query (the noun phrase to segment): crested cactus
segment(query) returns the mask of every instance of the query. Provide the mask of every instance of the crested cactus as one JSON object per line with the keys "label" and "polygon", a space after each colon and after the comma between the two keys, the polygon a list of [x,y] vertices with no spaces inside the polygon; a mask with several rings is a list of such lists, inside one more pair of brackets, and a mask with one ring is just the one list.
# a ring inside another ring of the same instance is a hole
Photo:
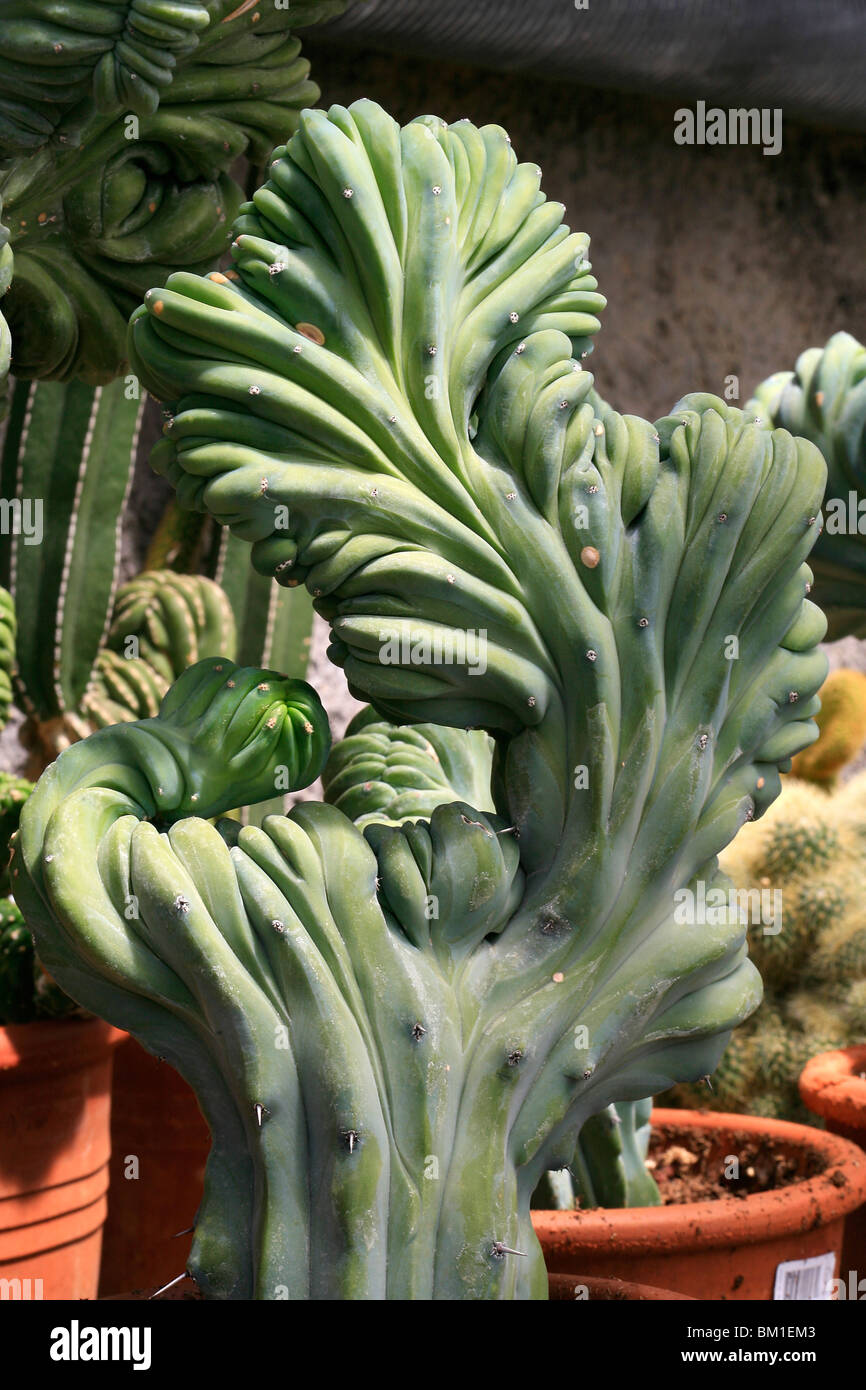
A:
{"label": "crested cactus", "polygon": [[735,1033],[712,1079],[712,1091],[680,1085],[673,1096],[675,1102],[815,1123],[815,1117],[802,1105],[796,1083],[809,1057],[862,1040],[866,1019],[866,913],[861,896],[866,852],[866,774],[860,774],[833,793],[796,779],[786,779],[780,797],[760,823],[745,826],[720,861],[742,895],[743,909],[751,917],[750,952],[764,979],[767,995],[760,1009]]}
{"label": "crested cactus", "polygon": [[796,778],[817,783],[829,790],[834,786],[841,770],[854,759],[866,743],[866,675],[856,670],[840,668],[831,672],[820,691],[821,707],[815,718],[820,732],[817,741],[793,757],[791,773]]}
{"label": "crested cactus", "polygon": [[374,709],[367,707],[352,719],[342,740],[335,747],[322,776],[325,800],[341,809],[359,828],[372,823],[398,824],[411,819],[428,819],[438,806],[463,801],[486,813],[495,809],[490,789],[494,741],[482,731],[450,729],[435,725],[396,727],[378,718]]}
{"label": "crested cactus", "polygon": [[824,348],[811,348],[798,357],[795,371],[777,372],[759,386],[746,408],[746,414],[755,416],[770,428],[780,426],[813,441],[820,448],[828,467],[823,530],[814,548],[811,561],[817,586],[816,598],[827,615],[830,641],[849,635],[866,637],[866,392],[866,349],[850,335],[841,331],[830,338]]}
{"label": "crested cactus", "polygon": [[16,161],[0,178],[0,189],[15,258],[14,279],[5,305],[12,336],[12,371],[19,377],[104,383],[124,369],[126,319],[145,289],[181,266],[204,271],[222,255],[243,192],[228,171],[242,154],[261,164],[271,147],[295,127],[298,110],[318,96],[291,30],[340,12],[341,0],[321,0],[284,7],[255,7],[230,0],[104,0],[96,5],[86,0],[7,0],[0,32],[0,165]]}
{"label": "crested cactus", "polygon": [[[607,1108],[712,1070],[733,1027],[755,1008],[761,990],[736,912],[682,926],[676,897],[727,886],[715,859],[746,819],[763,813],[779,790],[779,769],[814,736],[825,621],[804,595],[826,469],[816,448],[707,400],[653,424],[595,407],[582,365],[602,306],[586,251],[499,128],[421,118],[401,130],[377,105],[364,103],[307,114],[237,223],[232,275],[174,275],[132,318],[132,367],[169,410],[155,461],[185,505],[204,509],[248,544],[258,573],[305,584],[334,631],[332,655],[381,720],[484,730],[495,742],[490,810],[445,800],[417,819],[374,818],[361,829],[339,807],[305,804],[258,827],[205,821],[235,803],[317,774],[314,752],[289,756],[277,738],[288,711],[278,677],[202,662],[169,690],[157,719],[105,730],[65,751],[41,779],[22,816],[13,884],[49,970],[83,1004],[130,1029],[180,1069],[197,1091],[215,1137],[190,1268],[211,1298],[544,1298],[546,1278],[528,1207],[543,1173],[570,1163],[582,1124]],[[337,751],[330,793],[356,815],[369,780],[385,813],[397,808],[401,783],[383,745],[369,758]],[[302,735],[320,752],[323,728],[310,696],[300,697]]]}

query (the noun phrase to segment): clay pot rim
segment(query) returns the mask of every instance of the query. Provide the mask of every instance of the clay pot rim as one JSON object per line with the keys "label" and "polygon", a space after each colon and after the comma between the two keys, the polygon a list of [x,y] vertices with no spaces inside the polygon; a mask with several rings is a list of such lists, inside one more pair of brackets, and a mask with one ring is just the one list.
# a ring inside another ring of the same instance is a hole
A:
{"label": "clay pot rim", "polygon": [[866,1129],[866,1080],[854,1072],[866,1071],[866,1045],[856,1045],[842,1049],[820,1053],[809,1060],[799,1079],[799,1089],[802,1100],[813,1113],[855,1129]]}
{"label": "clay pot rim", "polygon": [[[548,1272],[550,1301],[562,1301],[562,1295],[567,1288],[573,1289],[574,1284],[587,1286],[590,1301],[695,1301],[692,1295],[680,1293],[653,1285],[609,1276],[585,1275]],[[557,1291],[561,1298],[553,1297]]]}
{"label": "clay pot rim", "polygon": [[[727,1130],[769,1135],[782,1145],[821,1152],[827,1162],[824,1173],[773,1192],[752,1194],[737,1201],[686,1203],[672,1206],[589,1210],[582,1212],[533,1210],[533,1224],[540,1238],[553,1241],[579,1237],[580,1243],[589,1249],[601,1246],[624,1255],[642,1253],[650,1246],[675,1247],[681,1252],[724,1246],[753,1244],[790,1233],[799,1207],[800,1219],[796,1223],[803,1231],[827,1226],[866,1201],[866,1154],[850,1141],[825,1131],[770,1118],[724,1113],[654,1108],[651,1119],[652,1125],[684,1129]],[[837,1187],[830,1174],[843,1169],[847,1182]]]}
{"label": "clay pot rim", "polygon": [[127,1039],[128,1034],[99,1018],[72,1018],[56,1020],[50,1019],[0,1026],[0,1073],[12,1071],[60,1071],[79,1066],[82,1062],[94,1059]]}

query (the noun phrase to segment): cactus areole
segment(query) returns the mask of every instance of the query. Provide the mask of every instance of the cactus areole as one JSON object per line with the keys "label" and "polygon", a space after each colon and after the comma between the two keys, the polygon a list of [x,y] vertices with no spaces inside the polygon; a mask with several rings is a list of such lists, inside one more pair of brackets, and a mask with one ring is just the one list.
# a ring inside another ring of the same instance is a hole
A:
{"label": "cactus areole", "polygon": [[[712,1071],[733,1027],[755,1008],[761,989],[736,912],[683,926],[674,897],[726,887],[715,858],[745,820],[761,813],[779,791],[779,768],[814,737],[825,619],[805,597],[826,466],[813,444],[758,426],[711,397],[654,425],[603,406],[581,364],[602,307],[583,235],[571,234],[501,129],[424,117],[402,128],[368,101],[307,114],[238,221],[230,276],[174,275],[132,318],[132,366],[171,414],[155,460],[186,505],[205,509],[251,545],[253,566],[286,582],[304,580],[333,629],[332,657],[375,711],[368,760],[356,741],[328,778],[337,805],[304,804],[255,828],[205,819],[272,793],[281,764],[297,787],[317,775],[327,735],[315,696],[270,674],[200,662],[169,691],[158,718],[103,731],[64,752],[44,776],[23,812],[14,884],[46,967],[66,990],[179,1067],[197,1091],[215,1137],[190,1268],[208,1297],[278,1299],[544,1299],[545,1267],[530,1222],[530,1196],[544,1172],[570,1162],[587,1117]],[[490,810],[458,798],[478,783],[459,748],[390,757],[380,722],[485,730],[494,740]],[[435,754],[456,792],[451,802],[428,769]],[[420,817],[394,787],[429,791]],[[366,784],[375,785],[379,820],[364,813]]]}

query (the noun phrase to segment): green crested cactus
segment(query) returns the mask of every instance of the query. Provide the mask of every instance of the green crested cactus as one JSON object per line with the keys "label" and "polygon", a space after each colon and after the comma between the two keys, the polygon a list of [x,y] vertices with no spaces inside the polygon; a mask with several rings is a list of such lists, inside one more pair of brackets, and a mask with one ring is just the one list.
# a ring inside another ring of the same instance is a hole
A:
{"label": "green crested cactus", "polygon": [[849,635],[866,637],[866,387],[866,349],[848,333],[837,332],[823,348],[812,348],[799,355],[795,371],[778,372],[761,384],[745,408],[746,414],[756,416],[771,428],[780,426],[813,441],[822,451],[828,466],[823,529],[811,556],[817,587],[816,598],[828,617],[828,636],[831,641]]}
{"label": "green crested cactus", "polygon": [[[334,747],[322,777],[325,801],[338,807],[361,829],[374,824],[396,825],[430,818],[437,807],[460,801],[486,813],[494,810],[491,788],[495,742],[482,730],[462,730],[427,724],[398,727],[380,720],[370,706],[353,718],[343,739]],[[657,1204],[660,1200],[656,1184],[645,1166],[650,1134],[651,1100],[619,1103],[588,1119],[581,1129],[575,1153],[568,1167],[544,1174],[533,1195],[532,1206],[561,1208]]]}
{"label": "green crested cactus", "polygon": [[320,0],[283,7],[238,4],[233,0],[73,0],[6,0],[0,34],[0,165],[13,163],[0,177],[0,189],[15,259],[14,280],[5,305],[12,336],[12,371],[19,377],[104,383],[124,370],[126,320],[145,289],[180,267],[204,271],[223,253],[243,191],[228,172],[242,154],[261,164],[274,144],[295,128],[299,109],[319,96],[291,30],[340,13],[342,0]]}
{"label": "green crested cactus", "polygon": [[760,823],[746,825],[722,857],[722,866],[741,893],[743,909],[751,917],[750,953],[764,979],[767,995],[764,1004],[734,1035],[712,1078],[712,1091],[678,1086],[673,1101],[816,1123],[799,1098],[797,1079],[809,1058],[822,1050],[834,1050],[862,1040],[866,1018],[866,912],[861,889],[866,852],[866,775],[860,774],[832,794],[806,781],[785,779],[781,796]]}
{"label": "green crested cactus", "polygon": [[866,675],[853,669],[839,668],[831,672],[820,692],[821,708],[816,717],[820,735],[813,744],[796,755],[792,761],[791,774],[796,778],[816,783],[829,789],[834,787],[839,773],[860,751],[866,743]]}
{"label": "green crested cactus", "polygon": [[323,774],[324,799],[339,808],[360,828],[372,823],[398,824],[410,819],[428,819],[438,806],[460,801],[486,812],[495,810],[490,788],[494,744],[485,732],[451,729],[426,724],[397,727],[379,719],[370,706],[352,718],[344,738],[336,745]]}
{"label": "green crested cactus", "polygon": [[[299,764],[267,740],[256,692],[278,678],[197,666],[167,694],[158,719],[102,731],[65,752],[41,779],[22,816],[15,888],[49,970],[81,1003],[129,1029],[180,1069],[197,1091],[215,1137],[190,1268],[211,1298],[544,1298],[547,1278],[530,1219],[530,1197],[545,1172],[569,1164],[586,1119],[712,1070],[733,1027],[754,1010],[761,990],[737,912],[683,927],[676,896],[727,886],[715,859],[743,822],[771,804],[791,756],[814,736],[825,621],[805,596],[825,467],[813,445],[756,427],[712,399],[653,424],[593,407],[591,378],[580,367],[603,307],[585,252],[500,129],[422,118],[401,129],[374,103],[307,114],[237,224],[234,280],[176,274],[132,319],[132,367],[170,412],[156,461],[184,504],[205,510],[250,545],[256,571],[286,583],[303,580],[334,631],[332,654],[381,720],[482,729],[495,740],[491,812],[460,801],[438,804],[425,818],[355,825],[339,807],[306,803],[257,827],[205,821],[239,800],[270,797],[278,776],[299,786]],[[363,758],[339,753],[330,791],[355,811],[369,779]],[[248,781],[233,768],[236,747],[258,770]],[[318,745],[317,716],[308,707],[302,726]],[[372,760],[389,787],[388,749]]]}

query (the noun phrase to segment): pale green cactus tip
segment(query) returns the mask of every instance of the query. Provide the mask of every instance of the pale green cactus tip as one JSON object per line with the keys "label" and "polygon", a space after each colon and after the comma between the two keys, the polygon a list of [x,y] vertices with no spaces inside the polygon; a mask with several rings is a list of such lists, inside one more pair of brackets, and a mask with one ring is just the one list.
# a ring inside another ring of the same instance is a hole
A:
{"label": "pale green cactus tip", "polygon": [[168,411],[156,461],[184,502],[231,526],[262,574],[305,584],[334,629],[333,655],[374,711],[356,724],[324,775],[336,806],[307,803],[254,827],[202,818],[271,790],[280,749],[253,741],[249,779],[235,773],[231,738],[254,690],[212,687],[206,665],[180,678],[155,719],[103,731],[66,752],[44,776],[23,814],[15,887],[50,971],[83,1004],[134,1032],[188,1076],[215,1138],[190,1267],[211,1298],[544,1298],[547,1283],[528,1204],[544,1172],[572,1164],[583,1123],[614,1105],[712,1072],[732,1028],[755,1009],[761,990],[737,913],[682,929],[676,895],[726,885],[715,856],[779,794],[779,769],[814,736],[825,621],[805,596],[826,466],[812,444],[760,428],[710,397],[654,425],[602,406],[581,366],[602,309],[583,234],[572,234],[499,128],[422,118],[401,129],[373,102],[307,114],[237,224],[234,278],[176,275],[132,316],[132,367]]}
{"label": "pale green cactus tip", "polygon": [[836,332],[822,348],[811,348],[800,354],[794,371],[777,372],[763,382],[745,408],[746,414],[768,427],[780,426],[817,444],[829,468],[820,533],[811,557],[816,583],[816,599],[827,615],[829,640],[849,636],[866,637],[866,526],[862,523],[866,492],[866,348],[847,332]]}
{"label": "pale green cactus tip", "polygon": [[[299,110],[319,97],[293,31],[341,12],[341,0],[286,6],[257,6],[225,0],[107,0],[95,5],[83,0],[5,0],[0,35],[0,171],[0,187],[15,254],[15,278],[6,301],[15,377],[105,383],[124,369],[126,317],[146,287],[172,268],[208,269],[222,256],[243,192],[228,172],[241,155],[261,164],[274,144],[295,127]],[[9,342],[9,331],[0,326],[0,362]],[[5,272],[6,252],[0,254],[0,283]]]}

